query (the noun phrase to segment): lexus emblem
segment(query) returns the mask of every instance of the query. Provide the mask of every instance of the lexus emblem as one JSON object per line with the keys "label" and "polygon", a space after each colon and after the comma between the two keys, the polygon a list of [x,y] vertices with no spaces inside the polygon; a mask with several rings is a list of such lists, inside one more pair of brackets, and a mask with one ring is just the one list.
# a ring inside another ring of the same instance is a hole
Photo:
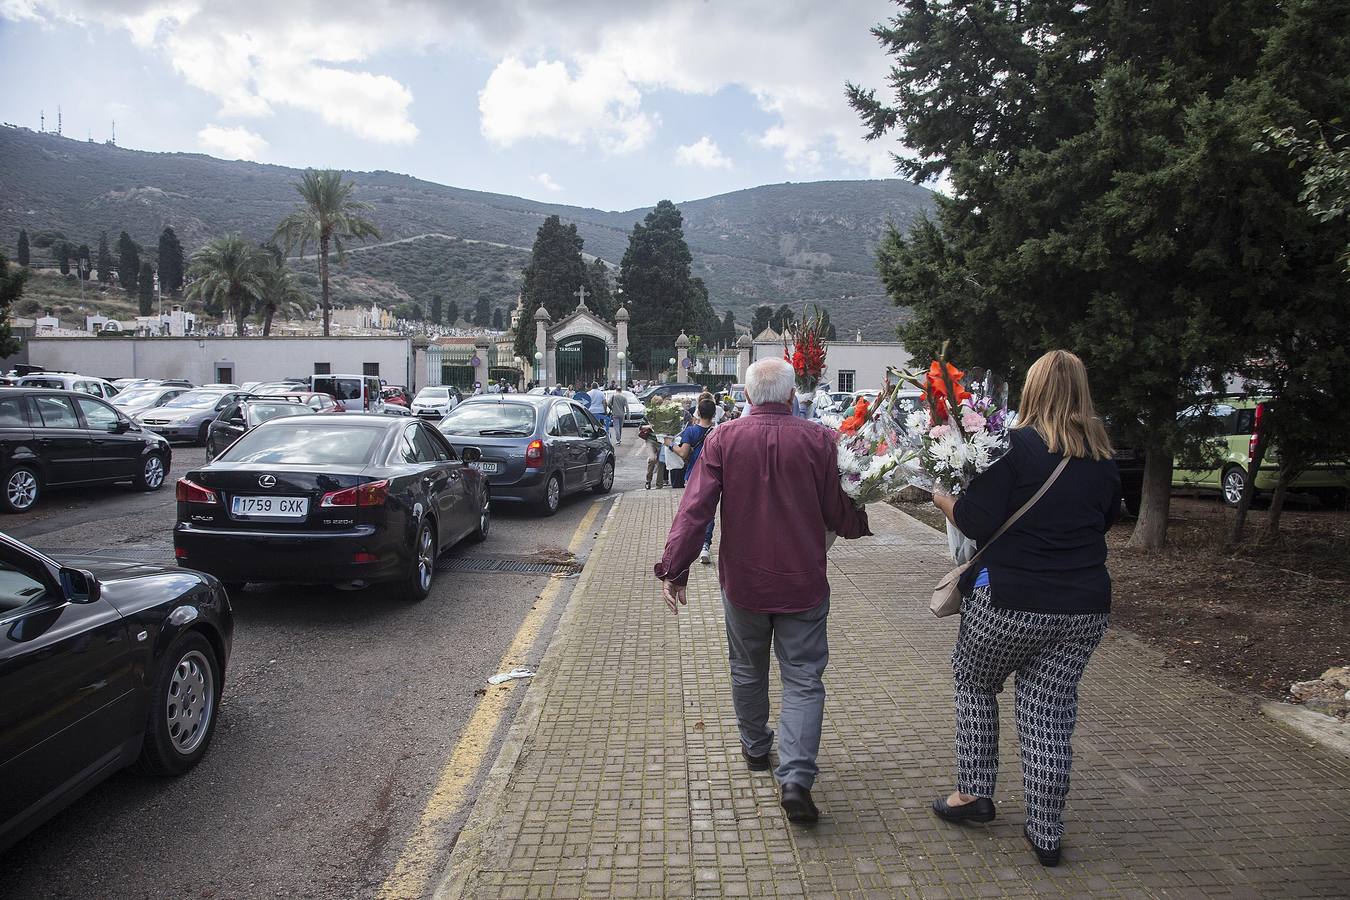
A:
{"label": "lexus emblem", "polygon": [[258,484],[263,488],[273,488],[276,484],[276,478],[270,474],[265,474],[258,477]]}

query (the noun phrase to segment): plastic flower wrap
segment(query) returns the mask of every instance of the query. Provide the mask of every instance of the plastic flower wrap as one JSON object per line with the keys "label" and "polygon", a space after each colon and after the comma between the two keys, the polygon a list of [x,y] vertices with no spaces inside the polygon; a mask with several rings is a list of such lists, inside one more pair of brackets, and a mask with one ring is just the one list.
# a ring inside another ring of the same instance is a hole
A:
{"label": "plastic flower wrap", "polygon": [[899,383],[891,384],[888,377],[888,383],[874,403],[870,404],[865,398],[859,398],[847,417],[825,417],[822,422],[837,431],[837,459],[842,489],[859,507],[896,496],[909,482],[906,464],[911,462],[914,453],[906,444],[900,423],[896,420],[894,403]]}

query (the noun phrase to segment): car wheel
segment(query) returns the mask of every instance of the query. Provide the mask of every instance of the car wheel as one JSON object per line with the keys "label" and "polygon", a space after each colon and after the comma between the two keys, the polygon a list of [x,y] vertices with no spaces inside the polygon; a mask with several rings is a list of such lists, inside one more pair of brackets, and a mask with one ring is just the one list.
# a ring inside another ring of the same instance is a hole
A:
{"label": "car wheel", "polygon": [[489,492],[485,485],[479,507],[479,515],[477,528],[470,534],[470,540],[477,543],[485,541],[488,535],[491,523],[490,500]]}
{"label": "car wheel", "polygon": [[0,504],[6,512],[16,513],[28,511],[36,505],[41,493],[41,483],[37,472],[30,467],[20,466],[10,471],[6,479],[4,492],[0,499]]}
{"label": "car wheel", "polygon": [[214,731],[221,682],[219,665],[213,646],[200,632],[190,631],[179,636],[164,655],[154,681],[150,713],[145,731],[140,762],[142,768],[159,775],[180,775],[192,768],[206,752]]}
{"label": "car wheel", "polygon": [[612,489],[614,478],[614,461],[611,459],[605,462],[603,466],[600,481],[593,486],[594,493],[599,494],[606,494]]}
{"label": "car wheel", "polygon": [[562,496],[562,482],[559,474],[553,473],[547,482],[538,507],[541,514],[545,516],[553,516],[560,507]]}
{"label": "car wheel", "polygon": [[207,445],[208,437],[209,421],[202,424],[199,433],[197,443],[204,447]]}
{"label": "car wheel", "polygon": [[137,490],[151,492],[161,488],[165,480],[165,467],[163,458],[157,454],[151,454],[145,458],[140,471],[134,481],[134,485]]}
{"label": "car wheel", "polygon": [[429,594],[434,578],[437,558],[436,533],[432,523],[424,519],[419,528],[413,547],[413,557],[410,564],[410,569],[405,581],[404,593],[408,600],[415,602],[423,600]]}
{"label": "car wheel", "polygon": [[1246,472],[1240,466],[1232,466],[1224,470],[1221,477],[1221,493],[1224,504],[1234,508],[1239,505],[1247,482]]}

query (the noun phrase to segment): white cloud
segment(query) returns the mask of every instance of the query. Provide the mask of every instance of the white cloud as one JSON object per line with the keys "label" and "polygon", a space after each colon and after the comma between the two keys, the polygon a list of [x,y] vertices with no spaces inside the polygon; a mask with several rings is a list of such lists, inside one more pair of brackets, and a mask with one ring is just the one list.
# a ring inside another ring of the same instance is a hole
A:
{"label": "white cloud", "polygon": [[675,153],[676,163],[683,166],[692,166],[711,169],[715,168],[732,169],[733,165],[731,159],[724,155],[718,146],[709,136],[705,135],[694,143],[677,147]]}
{"label": "white cloud", "polygon": [[546,172],[543,172],[530,176],[531,180],[552,192],[559,192],[563,190],[562,186],[558,185],[550,175]]}
{"label": "white cloud", "polygon": [[257,160],[268,147],[268,143],[262,136],[241,126],[227,127],[214,124],[209,124],[200,130],[197,135],[200,145],[210,154],[226,159]]}

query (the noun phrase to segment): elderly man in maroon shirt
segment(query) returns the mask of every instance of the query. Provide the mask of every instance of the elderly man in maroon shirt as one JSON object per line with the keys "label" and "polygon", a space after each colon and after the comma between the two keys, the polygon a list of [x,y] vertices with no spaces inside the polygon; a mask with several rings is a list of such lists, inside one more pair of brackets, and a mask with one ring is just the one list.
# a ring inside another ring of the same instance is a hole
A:
{"label": "elderly man in maroon shirt", "polygon": [[779,727],[779,764],[775,773],[782,789],[781,802],[791,822],[815,822],[819,815],[810,793],[816,776],[825,694],[822,676],[828,660],[826,625],[830,590],[826,574],[826,531],[851,539],[869,534],[867,518],[840,489],[834,433],[818,424],[790,415],[795,383],[792,368],[783,360],[771,359],[754,363],[747,372],[746,390],[753,409],[749,415],[714,428],[705,442],[655,572],[664,582],[663,593],[673,614],[685,603],[689,568],[700,552],[706,525],[712,519],[720,498],[722,519],[719,578],[723,596],[733,693],[744,757],[750,770],[767,771],[774,732],[769,729],[768,670],[771,643],[779,659],[783,688]]}

